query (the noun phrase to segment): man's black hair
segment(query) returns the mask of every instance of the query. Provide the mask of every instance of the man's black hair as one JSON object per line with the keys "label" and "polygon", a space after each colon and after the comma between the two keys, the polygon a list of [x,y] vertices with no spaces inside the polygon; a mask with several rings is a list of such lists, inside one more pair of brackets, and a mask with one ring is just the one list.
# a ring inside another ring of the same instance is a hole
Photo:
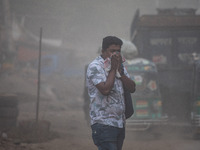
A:
{"label": "man's black hair", "polygon": [[104,38],[103,37],[102,48],[104,50],[106,50],[109,46],[114,44],[115,45],[120,45],[120,47],[121,47],[123,43],[122,40],[117,37],[113,36],[108,36]]}

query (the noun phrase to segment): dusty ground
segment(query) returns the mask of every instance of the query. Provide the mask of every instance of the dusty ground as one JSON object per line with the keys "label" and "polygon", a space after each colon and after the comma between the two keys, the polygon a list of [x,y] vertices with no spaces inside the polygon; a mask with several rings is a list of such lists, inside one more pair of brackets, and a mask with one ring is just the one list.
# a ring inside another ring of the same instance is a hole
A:
{"label": "dusty ground", "polygon": [[[64,79],[52,81],[45,84],[41,90],[41,95],[39,117],[40,120],[47,120],[50,124],[50,131],[47,133],[31,134],[30,130],[22,133],[21,131],[12,131],[12,134],[6,133],[8,137],[0,137],[0,150],[84,150],[82,149],[93,150],[97,149],[92,142],[90,128],[87,124],[84,117],[82,92],[83,92],[83,77],[68,77]],[[126,133],[126,139],[123,148],[125,150],[158,150],[199,150],[200,146],[200,141],[192,139],[192,135],[187,131],[187,132],[180,133],[178,128],[170,128],[169,130],[163,131],[161,138],[154,138],[154,134],[151,132],[140,134],[127,130]],[[34,120],[36,115],[36,85],[33,80],[16,75],[13,75],[1,78],[0,91],[5,92],[5,88],[9,88],[11,93],[12,92],[18,93],[19,101],[19,111],[18,122],[25,120]],[[23,90],[19,88],[23,85]],[[11,84],[12,88],[8,86]],[[9,84],[5,84],[9,81]]]}

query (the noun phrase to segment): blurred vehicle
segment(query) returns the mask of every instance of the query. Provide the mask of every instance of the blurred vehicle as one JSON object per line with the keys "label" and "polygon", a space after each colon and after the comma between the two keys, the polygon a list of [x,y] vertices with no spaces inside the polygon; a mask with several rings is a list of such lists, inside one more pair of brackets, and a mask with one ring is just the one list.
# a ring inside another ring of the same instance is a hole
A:
{"label": "blurred vehicle", "polygon": [[136,85],[136,92],[132,94],[133,103],[134,107],[134,115],[130,118],[127,121],[127,129],[132,130],[137,130],[137,131],[141,130],[146,130],[153,126],[157,126],[164,125],[167,123],[167,119],[168,119],[167,115],[163,115],[162,110],[162,100],[159,87],[157,75],[157,69],[155,64],[154,63],[142,58],[134,58],[136,59],[128,60],[126,61],[125,66],[131,78],[135,81]]}
{"label": "blurred vehicle", "polygon": [[[171,9],[157,9],[158,14],[152,15],[144,15],[140,16],[139,10],[137,10],[132,23],[131,28],[131,41],[136,45],[138,49],[139,57],[147,59],[155,63],[158,69],[158,78],[162,99],[163,97],[163,110],[169,117],[170,122],[176,124],[183,126],[191,126],[190,122],[191,118],[191,112],[197,108],[197,106],[194,107],[193,103],[198,104],[197,96],[194,103],[192,100],[192,96],[194,92],[193,83],[193,66],[196,60],[200,59],[200,15],[195,15],[196,9],[188,8],[173,8]],[[195,85],[197,84],[198,80],[195,80]]]}

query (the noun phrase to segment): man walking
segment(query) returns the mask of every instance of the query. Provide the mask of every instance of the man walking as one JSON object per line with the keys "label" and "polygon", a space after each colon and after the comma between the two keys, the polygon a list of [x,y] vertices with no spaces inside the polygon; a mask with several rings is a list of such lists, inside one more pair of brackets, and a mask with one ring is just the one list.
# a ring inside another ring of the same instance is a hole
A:
{"label": "man walking", "polygon": [[121,54],[121,47],[123,43],[122,40],[114,36],[108,36],[103,38],[102,47],[102,54],[90,63],[87,69],[86,81],[86,85],[88,89],[88,93],[90,98],[90,114],[91,120],[92,136],[94,143],[98,148],[100,150],[121,150],[125,136],[125,112],[124,93],[124,89],[132,93],[135,91],[135,82],[129,78],[129,76],[126,70],[123,66],[123,60]]}

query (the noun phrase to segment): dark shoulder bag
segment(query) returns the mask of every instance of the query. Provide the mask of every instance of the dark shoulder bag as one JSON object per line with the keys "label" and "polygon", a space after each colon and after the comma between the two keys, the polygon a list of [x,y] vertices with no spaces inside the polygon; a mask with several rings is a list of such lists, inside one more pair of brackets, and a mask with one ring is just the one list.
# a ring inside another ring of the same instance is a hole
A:
{"label": "dark shoulder bag", "polygon": [[125,103],[125,115],[126,119],[130,118],[133,114],[134,112],[134,108],[133,107],[131,93],[128,91],[124,89],[124,93]]}
{"label": "dark shoulder bag", "polygon": [[[125,115],[126,119],[130,118],[133,114],[134,112],[134,108],[133,107],[131,93],[124,88],[124,92],[125,106]],[[124,66],[122,62],[121,67],[123,73],[124,75]]]}

